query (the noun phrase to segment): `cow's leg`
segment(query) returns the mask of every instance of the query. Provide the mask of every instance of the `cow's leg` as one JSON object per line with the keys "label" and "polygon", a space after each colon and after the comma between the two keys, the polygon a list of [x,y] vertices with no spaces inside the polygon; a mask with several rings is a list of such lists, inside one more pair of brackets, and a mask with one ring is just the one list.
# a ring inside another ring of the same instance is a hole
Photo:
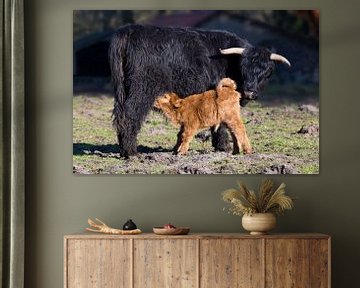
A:
{"label": "cow's leg", "polygon": [[233,152],[232,152],[235,156],[235,154],[239,154],[240,153],[240,149],[238,140],[234,133],[231,131],[230,130],[233,142]]}
{"label": "cow's leg", "polygon": [[155,97],[148,94],[138,93],[129,93],[130,97],[128,97],[124,103],[124,107],[123,112],[114,123],[116,123],[118,141],[120,150],[120,154],[122,157],[129,158],[129,156],[135,155],[137,152],[137,136],[141,128],[143,122],[145,118],[150,111],[153,105]]}
{"label": "cow's leg", "polygon": [[137,153],[137,135],[141,128],[143,122],[150,111],[155,101],[156,96],[162,94],[164,90],[168,90],[165,86],[160,83],[170,83],[167,80],[167,75],[156,67],[149,66],[151,67],[145,67],[136,74],[128,76],[130,80],[126,89],[126,99],[125,97],[122,107],[123,107],[119,123],[120,121],[119,129],[117,129],[118,137],[118,141],[120,148],[120,155],[126,158]]}
{"label": "cow's leg", "polygon": [[137,154],[137,143],[136,138],[141,126],[139,119],[134,119],[130,118],[128,112],[124,111],[120,118],[114,121],[117,132],[117,136],[119,147],[121,157],[128,158],[133,155]]}
{"label": "cow's leg", "polygon": [[220,125],[216,130],[215,127],[213,127],[211,128],[212,138],[212,145],[215,149],[215,151],[230,151],[231,149],[229,141],[228,133],[227,132],[226,127],[224,124],[220,124]]}
{"label": "cow's leg", "polygon": [[135,126],[129,122],[132,120],[128,118],[127,112],[124,108],[125,103],[121,103],[115,99],[113,114],[113,125],[116,130],[119,148],[120,156],[127,158],[132,155],[136,154],[137,150],[136,149],[136,137],[137,136],[133,137],[133,133],[129,133],[129,128]]}
{"label": "cow's leg", "polygon": [[120,155],[125,158],[129,158],[129,156],[135,155],[137,152],[137,135],[140,129],[141,125],[141,123],[136,119],[131,119],[127,117],[126,113],[124,113],[123,124],[121,130],[117,131],[117,135],[120,152]]}

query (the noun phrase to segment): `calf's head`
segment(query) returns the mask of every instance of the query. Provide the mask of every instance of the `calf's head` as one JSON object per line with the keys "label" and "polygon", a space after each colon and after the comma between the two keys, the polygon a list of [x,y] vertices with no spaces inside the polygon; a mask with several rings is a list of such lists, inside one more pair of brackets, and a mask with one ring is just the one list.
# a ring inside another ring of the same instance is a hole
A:
{"label": "calf's head", "polygon": [[255,100],[258,96],[261,89],[270,77],[274,69],[275,65],[275,61],[281,62],[291,66],[290,62],[283,56],[275,53],[271,53],[268,49],[264,48],[256,47],[243,48],[237,47],[231,47],[233,48],[220,49],[221,54],[227,55],[230,54],[241,54],[240,60],[241,74],[243,82],[242,84],[241,91],[245,99],[250,100]]}
{"label": "calf's head", "polygon": [[157,98],[154,104],[154,107],[162,110],[166,108],[169,109],[173,109],[178,108],[181,106],[183,99],[181,99],[174,93],[167,93]]}

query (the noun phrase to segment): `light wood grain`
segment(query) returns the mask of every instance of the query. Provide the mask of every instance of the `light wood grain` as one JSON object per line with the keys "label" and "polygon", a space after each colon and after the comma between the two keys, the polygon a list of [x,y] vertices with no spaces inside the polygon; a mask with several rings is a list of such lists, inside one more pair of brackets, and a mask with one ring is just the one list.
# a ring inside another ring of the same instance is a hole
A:
{"label": "light wood grain", "polygon": [[197,256],[196,251],[197,241],[190,239],[173,239],[138,240],[134,240],[134,271],[136,271],[134,278],[134,288],[141,288],[170,287],[175,288],[187,287],[188,288],[197,287],[197,274],[196,265]]}
{"label": "light wood grain", "polygon": [[235,287],[258,288],[263,287],[264,280],[262,276],[264,262],[263,261],[263,248],[261,239],[211,239],[207,240],[205,239],[201,241],[200,250],[200,287],[237,288]]}
{"label": "light wood grain", "polygon": [[315,288],[327,288],[327,285],[329,277],[330,269],[329,248],[328,241],[323,239],[315,239],[310,241],[310,287]]}
{"label": "light wood grain", "polygon": [[114,288],[164,288],[172,287],[197,288],[232,288],[237,287],[252,288],[286,288],[291,287],[322,288],[331,288],[330,237],[322,234],[274,234],[258,236],[251,236],[247,234],[224,234],[203,233],[180,236],[147,234],[128,236],[85,234],[66,235],[64,243],[64,288]]}
{"label": "light wood grain", "polygon": [[301,239],[296,240],[290,239],[285,240],[283,239],[276,240],[272,239],[266,239],[266,260],[265,264],[266,270],[266,287],[286,288],[290,287],[295,288],[300,288],[309,287],[309,283],[310,275],[309,277],[310,261],[309,240]]}
{"label": "light wood grain", "polygon": [[67,279],[65,279],[65,288],[101,288],[105,287],[110,288],[127,288],[131,287],[131,275],[130,240],[89,240],[67,240]]}

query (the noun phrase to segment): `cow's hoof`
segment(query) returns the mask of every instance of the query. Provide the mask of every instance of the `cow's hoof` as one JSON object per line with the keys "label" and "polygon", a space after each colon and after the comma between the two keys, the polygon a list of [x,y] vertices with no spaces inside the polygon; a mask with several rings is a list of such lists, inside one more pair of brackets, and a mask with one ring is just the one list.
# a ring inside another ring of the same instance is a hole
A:
{"label": "cow's hoof", "polygon": [[219,145],[215,146],[215,151],[222,152],[229,152],[231,151],[231,147],[229,143],[228,145]]}
{"label": "cow's hoof", "polygon": [[135,156],[137,155],[137,151],[132,151],[128,152],[122,151],[120,153],[120,157],[125,159],[129,159],[131,156]]}

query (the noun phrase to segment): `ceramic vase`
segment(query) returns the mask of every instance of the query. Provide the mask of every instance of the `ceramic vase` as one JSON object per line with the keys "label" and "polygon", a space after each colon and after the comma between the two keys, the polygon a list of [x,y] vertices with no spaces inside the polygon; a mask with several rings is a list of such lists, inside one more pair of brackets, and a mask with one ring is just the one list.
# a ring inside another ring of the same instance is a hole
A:
{"label": "ceramic vase", "polygon": [[262,235],[275,228],[276,224],[276,218],[274,214],[270,213],[254,213],[256,214],[248,215],[243,215],[242,220],[242,225],[245,230],[249,231],[251,235]]}

